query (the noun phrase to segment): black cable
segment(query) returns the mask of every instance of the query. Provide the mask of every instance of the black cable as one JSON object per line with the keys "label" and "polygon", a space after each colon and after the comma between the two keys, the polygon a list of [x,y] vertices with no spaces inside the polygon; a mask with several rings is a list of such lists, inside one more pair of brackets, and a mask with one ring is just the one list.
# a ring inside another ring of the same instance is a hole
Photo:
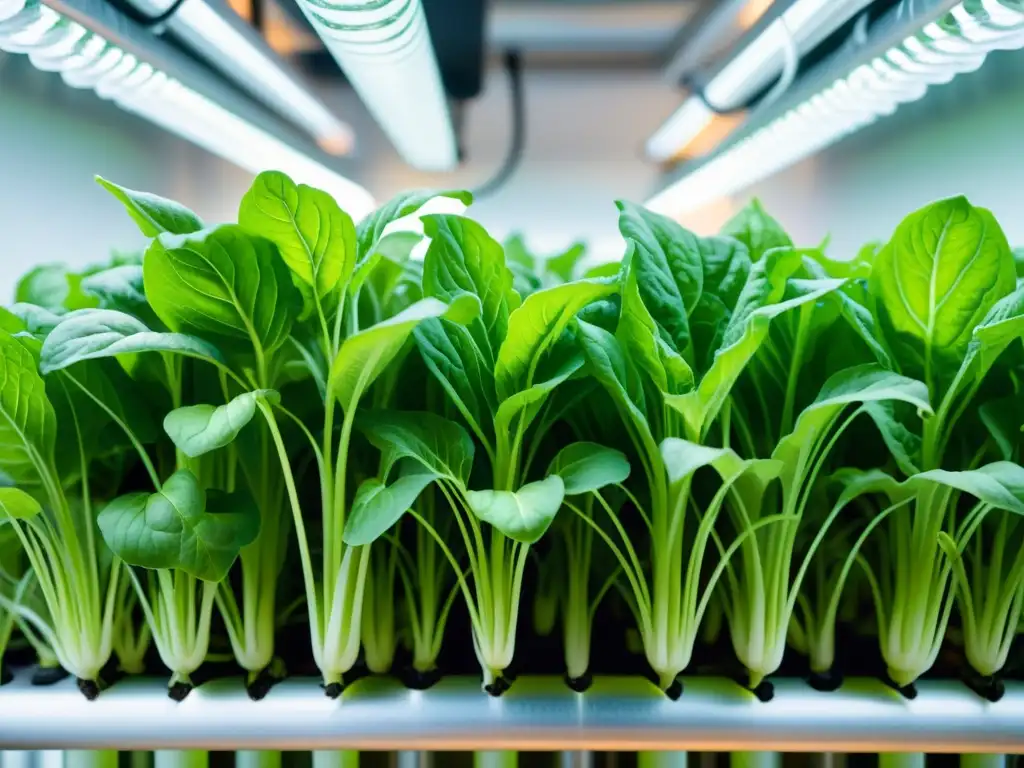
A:
{"label": "black cable", "polygon": [[120,10],[139,25],[153,30],[158,34],[163,33],[161,28],[169,19],[173,17],[186,0],[175,0],[170,6],[160,13],[155,15],[149,15],[141,11],[129,0],[111,0],[111,4]]}
{"label": "black cable", "polygon": [[509,79],[512,114],[512,130],[511,143],[505,160],[494,175],[472,191],[475,199],[480,199],[491,195],[500,190],[508,181],[517,168],[521,160],[525,142],[525,108],[522,83],[521,54],[515,50],[505,51],[504,62]]}

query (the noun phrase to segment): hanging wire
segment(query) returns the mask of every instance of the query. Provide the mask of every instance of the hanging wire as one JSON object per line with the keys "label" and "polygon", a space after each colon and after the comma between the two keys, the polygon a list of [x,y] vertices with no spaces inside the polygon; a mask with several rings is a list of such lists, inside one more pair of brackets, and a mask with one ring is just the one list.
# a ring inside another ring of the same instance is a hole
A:
{"label": "hanging wire", "polygon": [[503,163],[493,176],[473,190],[474,198],[478,200],[495,194],[506,184],[521,162],[525,141],[525,109],[522,78],[521,53],[516,50],[509,50],[504,53],[504,63],[509,80],[512,115],[512,133],[510,147]]}

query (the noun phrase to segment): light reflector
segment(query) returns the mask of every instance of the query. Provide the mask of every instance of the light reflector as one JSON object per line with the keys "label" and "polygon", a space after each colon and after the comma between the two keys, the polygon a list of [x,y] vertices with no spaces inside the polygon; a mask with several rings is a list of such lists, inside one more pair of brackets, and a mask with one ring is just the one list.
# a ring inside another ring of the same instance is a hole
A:
{"label": "light reflector", "polygon": [[99,95],[140,116],[253,173],[270,168],[280,169],[295,179],[321,188],[330,193],[357,220],[373,209],[374,200],[367,191],[266,130],[254,125],[207,97],[37,0],[0,0],[0,50],[27,55],[38,69],[59,72],[66,84],[78,88],[91,88]]}
{"label": "light reflector", "polygon": [[674,216],[736,192],[832,144],[851,133],[898,109],[899,105],[922,98],[929,86],[947,82],[958,74],[978,69],[992,50],[1024,48],[1024,6],[1017,0],[967,0],[940,18],[925,25],[920,32],[836,80],[831,85],[752,133],[651,198],[646,205],[652,210]]}
{"label": "light reflector", "polygon": [[368,109],[403,158],[414,167],[424,170],[449,170],[457,164],[457,149],[444,91],[420,0],[296,0]]}

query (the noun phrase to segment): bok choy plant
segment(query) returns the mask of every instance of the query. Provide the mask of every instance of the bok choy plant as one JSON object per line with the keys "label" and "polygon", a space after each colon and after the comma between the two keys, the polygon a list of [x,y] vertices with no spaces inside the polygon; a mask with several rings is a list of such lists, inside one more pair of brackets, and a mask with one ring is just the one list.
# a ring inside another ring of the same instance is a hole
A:
{"label": "bok choy plant", "polygon": [[[633,542],[623,526],[616,526],[619,542],[609,541],[630,588],[632,606],[648,661],[666,690],[690,662],[700,623],[727,561],[745,536],[781,518],[771,514],[752,522],[724,552],[718,564],[705,573],[705,555],[713,540],[716,520],[734,483],[774,477],[778,463],[743,459],[729,447],[729,398],[733,385],[766,336],[772,319],[831,292],[837,285],[827,281],[787,298],[787,289],[801,262],[793,250],[776,250],[753,262],[746,245],[730,237],[699,238],[668,219],[628,203],[620,203],[620,228],[629,246],[620,272],[621,308],[615,332],[581,321],[579,339],[593,377],[609,392],[632,444],[644,483],[633,504],[642,520],[650,555],[649,573],[639,557],[645,545]],[[708,466],[722,479],[717,491],[700,504],[691,492],[694,474]],[[715,427],[720,414],[725,426]]]}

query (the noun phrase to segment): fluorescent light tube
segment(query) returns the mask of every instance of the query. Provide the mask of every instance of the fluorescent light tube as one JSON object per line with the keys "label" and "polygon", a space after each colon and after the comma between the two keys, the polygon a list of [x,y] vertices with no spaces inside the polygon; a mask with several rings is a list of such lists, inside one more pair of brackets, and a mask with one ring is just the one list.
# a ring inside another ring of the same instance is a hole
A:
{"label": "fluorescent light tube", "polygon": [[[168,28],[211,64],[287,119],[303,128],[326,150],[334,154],[344,154],[351,150],[355,140],[351,128],[336,117],[280,59],[251,28],[228,7],[217,0],[184,0],[167,22]],[[134,7],[151,17],[158,17],[174,4],[172,0],[129,0]]]}
{"label": "fluorescent light tube", "polygon": [[678,215],[738,191],[838,141],[845,136],[896,110],[900,104],[920,99],[931,85],[947,82],[958,74],[978,69],[992,50],[1024,48],[1024,10],[1013,0],[984,0],[960,4],[937,21],[924,25],[921,31],[834,81],[831,85],[734,144],[647,201],[649,209],[668,215]]}
{"label": "fluorescent light tube", "polygon": [[325,189],[357,220],[373,209],[375,201],[365,189],[335,172],[274,134],[246,120],[220,104],[75,21],[36,0],[0,0],[0,50],[27,54],[34,65],[42,70],[59,72],[66,83],[72,87],[93,89],[98,95],[254,173],[270,168],[280,169],[297,180]]}
{"label": "fluorescent light tube", "polygon": [[792,44],[798,56],[810,51],[836,29],[870,4],[873,0],[796,0],[724,66],[706,85],[701,97],[691,96],[682,106],[647,142],[647,155],[657,161],[664,162],[680,154],[711,120],[711,114],[703,115],[693,101],[701,102],[707,113],[725,113],[745,108],[753,97],[771,83],[783,70],[787,48]]}
{"label": "fluorescent light tube", "polygon": [[418,169],[436,171],[453,169],[457,162],[457,149],[445,95],[420,0],[296,0],[368,109],[405,161]]}

